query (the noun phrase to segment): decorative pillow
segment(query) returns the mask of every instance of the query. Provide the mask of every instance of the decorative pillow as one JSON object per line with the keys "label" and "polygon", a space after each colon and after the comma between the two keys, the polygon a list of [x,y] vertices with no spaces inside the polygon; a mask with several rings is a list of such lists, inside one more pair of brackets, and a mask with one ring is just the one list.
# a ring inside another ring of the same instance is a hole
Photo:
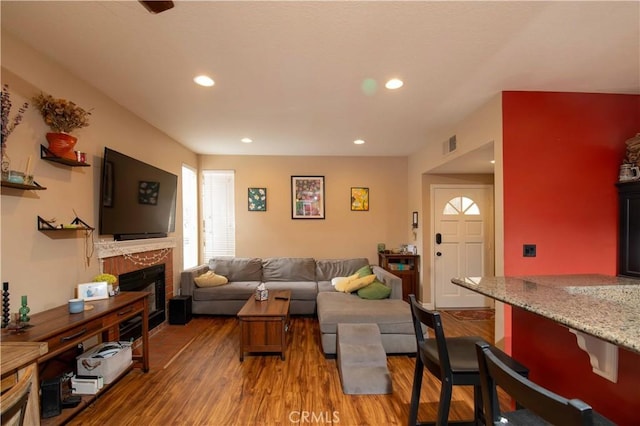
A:
{"label": "decorative pillow", "polygon": [[336,291],[345,292],[349,292],[347,291],[346,291],[348,284],[352,281],[354,281],[359,278],[357,273],[354,274],[348,277],[341,279],[337,279],[335,283],[335,287]]}
{"label": "decorative pillow", "polygon": [[372,274],[361,278],[357,278],[349,281],[344,285],[344,290],[339,290],[337,286],[335,290],[342,291],[348,293],[354,292],[362,288],[367,286],[373,282],[376,277],[374,274]]}
{"label": "decorative pillow", "polygon": [[348,277],[335,277],[331,279],[331,285],[335,287],[337,283],[344,280],[348,280]]}
{"label": "decorative pillow", "polygon": [[196,286],[201,287],[214,287],[222,285],[228,283],[228,279],[224,276],[215,274],[215,271],[208,271],[195,278],[194,279]]}
{"label": "decorative pillow", "polygon": [[362,288],[357,291],[358,296],[364,299],[371,299],[373,300],[389,298],[392,290],[384,284],[378,280],[374,280],[372,283]]}
{"label": "decorative pillow", "polygon": [[360,278],[373,274],[372,268],[368,265],[366,265],[362,267],[356,272]]}

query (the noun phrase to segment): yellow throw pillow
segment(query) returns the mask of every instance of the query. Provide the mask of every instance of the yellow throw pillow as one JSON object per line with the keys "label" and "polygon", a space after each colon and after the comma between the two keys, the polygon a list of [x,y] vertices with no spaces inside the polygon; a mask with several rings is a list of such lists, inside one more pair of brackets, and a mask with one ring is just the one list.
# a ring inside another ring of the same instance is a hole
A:
{"label": "yellow throw pillow", "polygon": [[370,274],[372,275],[365,276],[361,278],[356,278],[349,281],[341,287],[342,289],[338,289],[338,285],[335,286],[338,291],[342,291],[346,293],[350,293],[358,290],[371,284],[376,278],[375,274]]}
{"label": "yellow throw pillow", "polygon": [[360,274],[356,273],[352,275],[351,276],[339,279],[337,279],[334,286],[336,291],[343,292],[347,292],[346,289],[347,286],[350,282],[355,280],[359,278],[359,275]]}
{"label": "yellow throw pillow", "polygon": [[209,271],[203,274],[202,274],[194,279],[195,283],[198,287],[214,287],[222,285],[228,283],[228,279],[224,276],[215,274],[215,271]]}

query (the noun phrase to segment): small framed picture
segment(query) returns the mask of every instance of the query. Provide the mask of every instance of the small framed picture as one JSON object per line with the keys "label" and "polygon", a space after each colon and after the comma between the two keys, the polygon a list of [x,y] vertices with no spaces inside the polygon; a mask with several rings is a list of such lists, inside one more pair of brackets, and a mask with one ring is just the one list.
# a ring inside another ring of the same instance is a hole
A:
{"label": "small framed picture", "polygon": [[325,219],[325,203],[324,198],[325,194],[324,181],[324,176],[291,176],[291,199],[292,219]]}
{"label": "small framed picture", "polygon": [[77,297],[85,300],[86,301],[106,299],[109,298],[108,287],[108,282],[92,282],[90,283],[86,283],[78,284],[77,291],[78,295]]}
{"label": "small framed picture", "polygon": [[267,196],[267,192],[266,188],[248,188],[248,211],[266,211]]}
{"label": "small framed picture", "polygon": [[361,187],[351,187],[351,211],[369,211],[369,188]]}

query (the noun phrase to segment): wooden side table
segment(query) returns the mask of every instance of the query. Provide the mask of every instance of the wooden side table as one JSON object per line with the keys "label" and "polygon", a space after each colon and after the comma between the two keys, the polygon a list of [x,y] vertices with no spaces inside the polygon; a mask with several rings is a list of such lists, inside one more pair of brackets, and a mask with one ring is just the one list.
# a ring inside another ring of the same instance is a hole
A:
{"label": "wooden side table", "polygon": [[409,302],[409,294],[415,294],[417,299],[420,300],[418,292],[419,274],[419,264],[420,256],[411,254],[395,254],[379,253],[379,266],[402,279],[402,284],[403,292],[402,296],[405,301]]}
{"label": "wooden side table", "polygon": [[258,352],[281,353],[281,359],[285,360],[286,340],[286,335],[289,325],[289,310],[291,294],[290,290],[269,291],[269,300],[259,301],[252,295],[238,313],[238,317],[240,325],[240,361],[243,361],[245,352]]}

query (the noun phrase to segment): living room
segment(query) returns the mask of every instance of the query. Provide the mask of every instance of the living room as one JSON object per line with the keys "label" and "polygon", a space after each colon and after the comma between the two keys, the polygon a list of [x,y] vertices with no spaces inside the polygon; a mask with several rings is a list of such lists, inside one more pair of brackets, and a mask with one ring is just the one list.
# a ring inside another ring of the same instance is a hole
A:
{"label": "living room", "polygon": [[[446,123],[424,137],[424,144],[412,155],[363,156],[227,155],[200,155],[119,104],[109,92],[101,91],[69,70],[73,66],[61,64],[5,30],[3,12],[2,49],[2,84],[8,84],[15,109],[41,91],[71,100],[92,111],[90,127],[79,130],[77,149],[86,152],[89,168],[65,168],[37,159],[48,128],[35,108],[31,107],[6,143],[12,163],[21,168],[31,156],[35,179],[47,190],[18,192],[2,188],[2,281],[9,282],[13,308],[21,295],[27,295],[33,313],[65,304],[79,283],[89,281],[102,270],[93,249],[93,243],[109,237],[95,234],[87,239],[82,231],[63,238],[52,237],[36,229],[37,216],[68,224],[76,215],[97,228],[100,172],[104,146],[115,149],[180,176],[183,164],[196,169],[234,169],[236,174],[236,256],[309,256],[317,258],[365,257],[377,264],[376,244],[383,242],[390,248],[414,243],[422,256],[421,301],[432,302],[431,267],[431,183],[495,183],[495,274],[599,273],[615,274],[617,218],[615,181],[624,150],[624,141],[639,131],[637,67],[637,50],[626,58],[636,78],[633,88],[610,85],[607,90],[593,90],[617,95],[570,93],[520,92],[516,90],[547,90],[541,85],[496,87],[484,102],[454,123]],[[291,220],[290,177],[297,175],[323,175],[326,180],[326,219],[322,221]],[[495,173],[466,175],[453,172],[445,167],[450,161],[483,148],[490,144],[495,155]],[[182,269],[181,188],[178,184],[178,204],[172,261],[173,283],[177,283]],[[244,199],[248,187],[268,187],[268,208],[266,213],[248,212]],[[356,186],[370,187],[370,210],[366,213],[349,211],[349,189]],[[459,149],[452,157],[443,155],[441,142],[455,133]],[[539,256],[534,259],[521,258],[521,244],[532,241],[538,244]],[[555,92],[579,92],[569,80],[553,86]],[[418,211],[421,225],[414,237],[411,227],[411,212]],[[572,214],[576,205],[593,213],[586,216]],[[456,109],[454,97],[444,107]],[[566,213],[549,216],[549,210]]]}

